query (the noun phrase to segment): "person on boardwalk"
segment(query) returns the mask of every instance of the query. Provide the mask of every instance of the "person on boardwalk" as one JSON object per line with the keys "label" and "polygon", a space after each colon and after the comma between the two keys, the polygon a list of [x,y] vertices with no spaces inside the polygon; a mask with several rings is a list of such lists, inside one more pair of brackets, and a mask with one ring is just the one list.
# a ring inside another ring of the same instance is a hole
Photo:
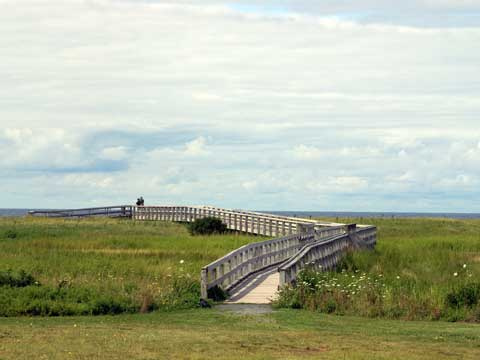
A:
{"label": "person on boardwalk", "polygon": [[139,206],[144,206],[144,200],[142,196],[141,197],[137,199],[136,205]]}

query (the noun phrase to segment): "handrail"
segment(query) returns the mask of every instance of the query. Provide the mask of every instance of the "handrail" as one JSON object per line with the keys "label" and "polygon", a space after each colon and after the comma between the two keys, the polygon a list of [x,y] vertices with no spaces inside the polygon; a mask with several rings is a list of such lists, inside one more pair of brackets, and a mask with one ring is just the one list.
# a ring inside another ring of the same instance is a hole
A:
{"label": "handrail", "polygon": [[132,213],[133,206],[129,205],[120,205],[118,206],[96,207],[92,208],[70,209],[63,209],[41,210],[35,210],[27,212],[31,216],[61,217],[75,217],[98,216],[107,216],[120,215],[130,217]]}
{"label": "handrail", "polygon": [[141,206],[139,207],[134,207],[133,216],[134,220],[162,220],[191,222],[199,218],[211,216],[221,219],[226,225],[228,229],[238,231],[267,236],[275,237],[308,232],[313,231],[315,224],[300,218],[291,218],[265,214],[203,206]]}
{"label": "handrail", "polygon": [[210,210],[222,211],[226,213],[235,213],[240,214],[253,215],[264,218],[266,218],[288,220],[299,223],[312,224],[316,224],[319,222],[311,219],[300,218],[264,213],[257,212],[245,210],[228,209],[224,209],[210,206],[196,206],[197,208],[212,209]]}
{"label": "handrail", "polygon": [[367,248],[370,249],[374,247],[376,242],[376,226],[364,226],[357,228],[354,224],[346,227],[351,229],[348,233],[336,236],[309,244],[288,261],[279,268],[280,276],[280,286],[294,282],[299,272],[308,265],[319,268],[323,270],[329,269],[335,266],[348,248],[355,247]]}
{"label": "handrail", "polygon": [[243,280],[246,277],[261,270],[284,261],[295,254],[299,250],[307,243],[313,241],[315,237],[313,232],[308,234],[294,234],[279,238],[248,244],[243,246],[216,260],[203,268],[201,274],[201,289],[203,298],[207,298],[209,289],[218,286],[227,291]]}
{"label": "handrail", "polygon": [[32,210],[28,212],[30,213],[35,213],[54,212],[64,212],[73,211],[92,210],[101,209],[112,208],[131,207],[133,206],[131,205],[120,205],[116,206],[108,206],[98,207],[86,208],[66,209],[56,209],[36,210]]}
{"label": "handrail", "polygon": [[281,285],[294,282],[299,271],[309,264],[327,269],[334,267],[347,247],[373,248],[376,243],[376,227],[367,225],[328,223],[307,219],[240,210],[224,209],[211,206],[147,206],[121,205],[116,206],[75,209],[47,210],[29,211],[30,216],[70,217],[95,216],[127,216],[139,221],[158,220],[184,222],[191,222],[197,219],[211,216],[221,219],[228,229],[275,238],[245,245],[216,260],[201,269],[201,293],[203,298],[207,298],[209,290],[217,286],[226,291],[230,290],[249,276],[264,269],[282,264],[279,269]]}
{"label": "handrail", "polygon": [[283,237],[250,244],[245,245],[233,251],[221,258],[204,267],[201,274],[201,281],[202,297],[206,298],[208,295],[208,290],[216,286],[220,286],[223,290],[228,291],[233,288],[243,280],[252,274],[264,269],[281,263],[295,255],[302,249],[309,244],[317,240],[324,239],[341,234],[345,234],[345,226],[336,226],[338,227],[325,228],[322,232],[312,231],[308,233],[291,235]]}

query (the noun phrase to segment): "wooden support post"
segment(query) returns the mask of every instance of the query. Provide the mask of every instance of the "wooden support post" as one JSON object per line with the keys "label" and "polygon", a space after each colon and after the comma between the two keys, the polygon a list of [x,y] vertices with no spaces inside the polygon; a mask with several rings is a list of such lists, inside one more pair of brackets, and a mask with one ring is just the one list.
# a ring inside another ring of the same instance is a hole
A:
{"label": "wooden support post", "polygon": [[207,269],[205,268],[204,267],[201,271],[201,298],[203,299],[207,299],[208,297],[208,278]]}

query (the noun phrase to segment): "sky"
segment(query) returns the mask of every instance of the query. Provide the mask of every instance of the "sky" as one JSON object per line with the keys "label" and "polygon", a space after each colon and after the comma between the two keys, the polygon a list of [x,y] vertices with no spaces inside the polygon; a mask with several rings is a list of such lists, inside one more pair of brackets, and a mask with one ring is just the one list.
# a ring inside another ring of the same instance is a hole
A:
{"label": "sky", "polygon": [[480,0],[331,1],[283,0],[246,1],[198,0],[0,0],[0,207],[39,208],[87,207],[134,203],[142,195],[147,205],[204,205],[261,210],[480,212]]}

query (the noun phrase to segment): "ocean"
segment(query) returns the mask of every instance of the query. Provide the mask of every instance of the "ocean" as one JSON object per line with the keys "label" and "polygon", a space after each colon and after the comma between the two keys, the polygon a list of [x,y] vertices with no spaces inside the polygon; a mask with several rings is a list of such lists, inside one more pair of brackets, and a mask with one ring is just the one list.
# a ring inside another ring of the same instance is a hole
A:
{"label": "ocean", "polygon": [[14,217],[23,216],[27,214],[29,210],[34,210],[32,209],[16,209],[0,208],[0,217]]}
{"label": "ocean", "polygon": [[[325,217],[334,218],[338,217],[371,218],[441,218],[464,219],[480,219],[480,213],[459,213],[439,212],[435,213],[409,212],[347,212],[325,211],[258,211],[272,214],[304,218]],[[0,217],[10,216],[11,217],[26,216],[29,210],[39,210],[37,209],[14,209],[0,208]]]}
{"label": "ocean", "polygon": [[340,218],[344,217],[353,218],[440,218],[463,219],[480,219],[480,213],[458,213],[440,212],[436,213],[422,212],[347,212],[325,211],[265,211],[263,212],[279,215],[295,217],[310,218],[319,217]]}

